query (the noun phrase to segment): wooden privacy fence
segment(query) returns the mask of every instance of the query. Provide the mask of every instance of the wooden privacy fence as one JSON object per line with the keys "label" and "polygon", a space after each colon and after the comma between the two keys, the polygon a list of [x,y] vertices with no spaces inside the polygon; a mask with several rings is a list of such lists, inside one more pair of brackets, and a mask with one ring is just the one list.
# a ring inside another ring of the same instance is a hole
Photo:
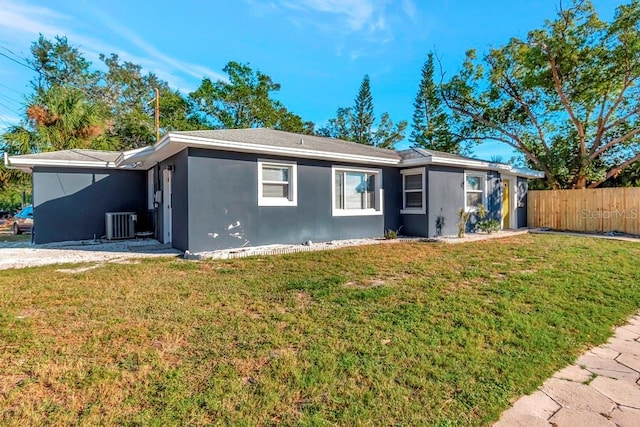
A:
{"label": "wooden privacy fence", "polygon": [[530,228],[548,228],[556,230],[563,230],[587,232],[622,232],[630,234],[640,235],[640,187],[630,188],[612,188],[573,190],[562,190],[528,191],[527,223]]}

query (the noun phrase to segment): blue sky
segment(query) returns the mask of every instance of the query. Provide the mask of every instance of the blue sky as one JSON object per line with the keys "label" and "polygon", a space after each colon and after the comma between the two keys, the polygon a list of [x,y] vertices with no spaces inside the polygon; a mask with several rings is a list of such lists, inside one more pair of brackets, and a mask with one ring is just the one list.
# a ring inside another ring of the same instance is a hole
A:
{"label": "blue sky", "polygon": [[[287,108],[320,126],[333,115],[338,107],[351,105],[363,76],[370,74],[376,116],[387,110],[394,121],[411,120],[414,99],[420,77],[420,70],[428,52],[434,49],[441,58],[446,75],[450,76],[458,70],[467,49],[475,48],[482,52],[493,46],[501,46],[512,36],[525,37],[528,30],[540,27],[545,20],[554,18],[559,0],[253,0],[154,2],[111,0],[107,2],[83,1],[30,1],[0,0],[0,53],[16,59],[28,57],[30,45],[41,33],[46,36],[64,35],[95,64],[100,53],[117,53],[122,58],[141,65],[169,82],[171,86],[186,93],[197,88],[202,77],[220,78],[225,64],[231,60],[246,63],[268,75],[283,86],[277,96]],[[4,56],[0,56],[0,129],[19,121],[33,72]],[[475,155],[486,158],[500,154],[505,160],[511,157],[511,150],[500,143],[487,143],[475,149]],[[594,0],[594,4],[603,19],[610,20],[616,6],[628,2],[616,0]]]}

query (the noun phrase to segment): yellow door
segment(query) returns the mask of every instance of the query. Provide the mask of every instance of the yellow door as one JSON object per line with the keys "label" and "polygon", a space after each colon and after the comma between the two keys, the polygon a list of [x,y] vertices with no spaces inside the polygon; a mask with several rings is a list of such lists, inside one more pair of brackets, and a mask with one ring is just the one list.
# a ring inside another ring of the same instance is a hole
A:
{"label": "yellow door", "polygon": [[503,187],[502,196],[502,228],[506,229],[510,228],[510,180],[504,179],[502,183]]}

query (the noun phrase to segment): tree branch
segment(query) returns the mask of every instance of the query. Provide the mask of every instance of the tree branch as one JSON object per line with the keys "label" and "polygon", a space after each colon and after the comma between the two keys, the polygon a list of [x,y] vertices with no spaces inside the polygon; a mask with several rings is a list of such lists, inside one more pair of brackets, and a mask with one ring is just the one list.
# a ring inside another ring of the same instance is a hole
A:
{"label": "tree branch", "polygon": [[546,45],[542,48],[545,49],[552,73],[554,84],[561,101],[569,115],[571,120],[576,128],[577,129],[580,147],[580,154],[583,155],[586,153],[585,136],[584,128],[581,122],[577,118],[565,93],[564,92],[560,78],[556,61],[551,54]]}
{"label": "tree branch", "polygon": [[[590,152],[591,156],[595,152],[600,145],[605,132],[615,125],[613,124],[607,127],[605,125],[609,120],[611,116],[615,111],[623,100],[625,92],[633,83],[633,79],[629,80],[627,73],[624,79],[623,86],[616,100],[611,107],[607,112],[604,117],[601,116],[600,115],[598,119],[598,130],[592,146]],[[606,100],[606,96],[602,106],[604,110]]]}
{"label": "tree branch", "polygon": [[596,188],[601,184],[609,179],[609,178],[617,176],[622,170],[636,162],[640,160],[640,152],[638,154],[617,166],[616,166],[609,170],[604,179],[598,180],[600,181],[595,181],[589,184],[588,188]]}
{"label": "tree branch", "polygon": [[[476,121],[506,136],[512,140],[493,136],[486,137],[486,139],[491,139],[503,142],[525,154],[526,158],[544,171],[547,178],[552,184],[556,183],[554,175],[544,162],[540,162],[536,155],[523,144],[518,136],[506,130],[494,123],[486,119],[480,115],[456,106],[450,105],[448,100],[445,97],[445,104],[454,111],[456,111],[467,116]],[[469,137],[468,139],[473,139],[473,137]]]}
{"label": "tree branch", "polygon": [[505,74],[505,80],[508,86],[512,92],[511,96],[524,108],[527,115],[531,121],[538,132],[538,136],[540,140],[547,155],[550,155],[550,151],[548,146],[546,142],[546,138],[543,130],[541,126],[536,117],[531,110],[529,104],[524,101],[523,97],[519,93],[517,89],[509,77]]}
{"label": "tree branch", "polygon": [[618,144],[627,140],[640,133],[640,126],[619,137],[613,139],[600,148],[589,157],[594,159],[601,155],[607,150]]}
{"label": "tree branch", "polygon": [[606,132],[610,130],[620,124],[626,121],[630,118],[639,113],[640,111],[640,107],[637,108],[626,115],[618,119],[609,125],[603,128],[603,131]]}

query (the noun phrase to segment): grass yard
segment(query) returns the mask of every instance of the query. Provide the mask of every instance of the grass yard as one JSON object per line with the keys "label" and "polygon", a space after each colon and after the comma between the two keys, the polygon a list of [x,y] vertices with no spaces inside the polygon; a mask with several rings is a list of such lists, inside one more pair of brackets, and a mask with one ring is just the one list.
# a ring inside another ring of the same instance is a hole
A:
{"label": "grass yard", "polygon": [[0,272],[0,425],[78,424],[173,425],[476,425],[490,425],[516,396],[530,392],[588,347],[604,342],[613,327],[640,308],[640,245],[626,242],[541,235],[526,235],[507,239],[457,245],[413,243],[348,248],[332,251],[224,261],[194,262],[172,259],[148,259],[136,264],[111,264],[77,274],[56,272],[57,266]]}
{"label": "grass yard", "polygon": [[8,231],[10,232],[4,232],[0,233],[0,243],[7,242],[30,242],[31,238],[31,235],[29,234],[14,235],[12,231]]}

